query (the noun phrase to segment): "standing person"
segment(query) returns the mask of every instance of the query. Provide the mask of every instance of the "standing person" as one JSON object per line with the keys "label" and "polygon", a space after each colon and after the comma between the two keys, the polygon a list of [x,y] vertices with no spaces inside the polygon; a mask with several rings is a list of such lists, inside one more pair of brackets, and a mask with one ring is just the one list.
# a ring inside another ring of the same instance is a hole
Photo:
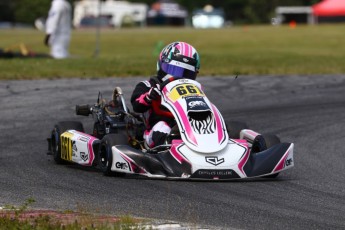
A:
{"label": "standing person", "polygon": [[189,44],[184,42],[174,42],[164,47],[160,54],[157,63],[157,75],[147,80],[139,82],[136,86],[132,94],[131,99],[132,106],[134,111],[139,113],[143,113],[147,125],[146,130],[144,133],[144,139],[147,146],[151,148],[159,145],[164,144],[165,140],[171,129],[176,123],[173,117],[165,115],[164,111],[157,111],[161,114],[157,114],[153,109],[152,104],[153,100],[160,100],[160,83],[174,79],[178,79],[183,78],[195,80],[200,68],[200,60],[199,55],[195,48]]}
{"label": "standing person", "polygon": [[44,42],[46,46],[50,46],[51,52],[50,52],[52,57],[58,59],[67,58],[69,55],[69,50],[68,52],[69,47],[71,32],[71,7],[70,3],[66,0],[52,0],[51,6],[48,17],[46,23],[46,34]]}

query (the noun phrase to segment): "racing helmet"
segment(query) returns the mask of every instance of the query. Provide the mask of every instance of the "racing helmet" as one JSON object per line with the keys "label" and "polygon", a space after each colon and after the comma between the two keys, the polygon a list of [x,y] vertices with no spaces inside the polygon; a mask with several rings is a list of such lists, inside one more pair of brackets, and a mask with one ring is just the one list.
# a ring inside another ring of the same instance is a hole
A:
{"label": "racing helmet", "polygon": [[159,80],[164,81],[164,76],[168,74],[173,76],[175,78],[185,78],[195,80],[197,74],[198,74],[200,67],[200,58],[198,53],[194,47],[187,43],[178,41],[170,44],[164,47],[159,56],[157,63],[157,71]]}

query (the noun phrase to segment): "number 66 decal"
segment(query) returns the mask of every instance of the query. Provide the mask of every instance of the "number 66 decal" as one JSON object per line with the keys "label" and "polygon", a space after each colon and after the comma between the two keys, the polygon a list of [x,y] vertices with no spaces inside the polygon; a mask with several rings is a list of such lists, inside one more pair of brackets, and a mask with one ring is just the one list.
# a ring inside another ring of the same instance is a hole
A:
{"label": "number 66 decal", "polygon": [[202,96],[204,95],[200,89],[197,86],[189,84],[184,84],[176,87],[171,90],[171,94],[168,96],[174,101],[175,101],[179,99],[180,97],[185,96]]}

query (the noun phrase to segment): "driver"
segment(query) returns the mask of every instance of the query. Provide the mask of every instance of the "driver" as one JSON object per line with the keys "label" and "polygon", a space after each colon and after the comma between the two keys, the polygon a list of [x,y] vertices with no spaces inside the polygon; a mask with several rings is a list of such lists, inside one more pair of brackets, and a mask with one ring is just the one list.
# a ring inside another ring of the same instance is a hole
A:
{"label": "driver", "polygon": [[160,54],[157,63],[157,76],[152,77],[148,80],[142,81],[137,84],[131,96],[131,101],[134,112],[143,113],[146,123],[146,130],[144,133],[144,139],[147,146],[151,148],[163,144],[175,123],[174,117],[165,115],[164,112],[157,114],[152,107],[152,102],[156,100],[160,100],[160,84],[167,81],[178,78],[186,78],[195,80],[200,68],[200,60],[199,55],[195,48],[189,44],[184,42],[174,42],[164,47]]}

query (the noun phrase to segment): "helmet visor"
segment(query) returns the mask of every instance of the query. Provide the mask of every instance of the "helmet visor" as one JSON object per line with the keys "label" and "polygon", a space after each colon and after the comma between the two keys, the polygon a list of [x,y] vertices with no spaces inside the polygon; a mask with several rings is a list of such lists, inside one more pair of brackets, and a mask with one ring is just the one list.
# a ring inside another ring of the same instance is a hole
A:
{"label": "helmet visor", "polygon": [[187,65],[184,63],[176,61],[172,61],[168,63],[163,62],[161,65],[161,67],[164,72],[169,74],[177,78],[185,78],[195,80],[197,72],[195,67],[190,65]]}

